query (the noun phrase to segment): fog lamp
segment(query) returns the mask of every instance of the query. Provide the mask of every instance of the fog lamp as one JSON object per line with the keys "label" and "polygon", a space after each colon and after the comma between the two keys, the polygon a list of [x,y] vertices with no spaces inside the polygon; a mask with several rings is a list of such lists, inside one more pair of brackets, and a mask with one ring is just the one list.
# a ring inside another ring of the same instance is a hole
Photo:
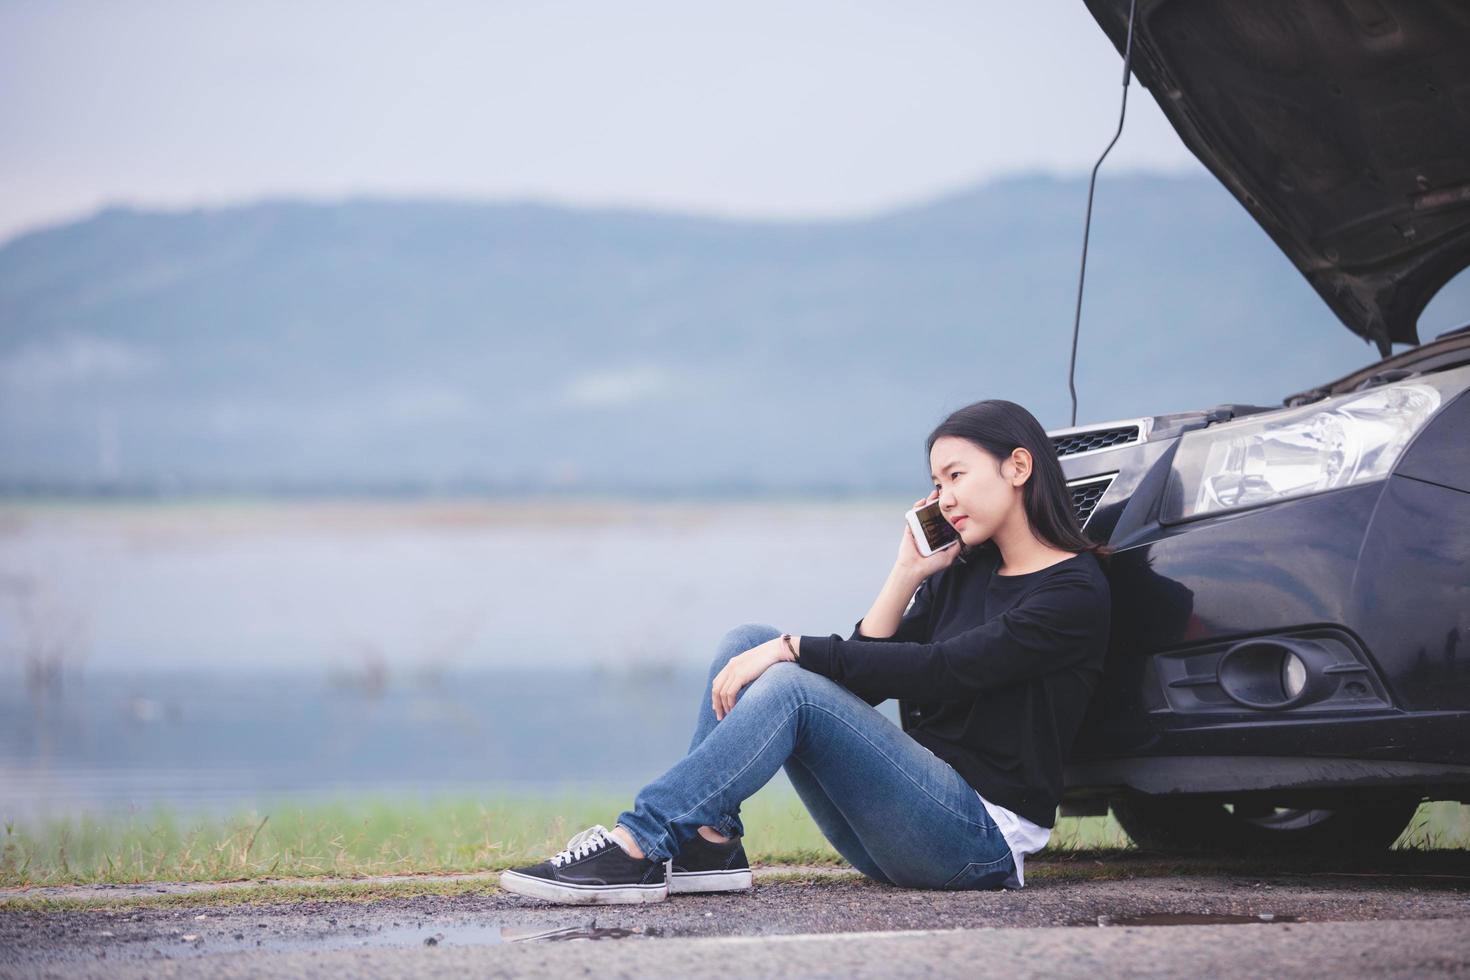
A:
{"label": "fog lamp", "polygon": [[1307,679],[1307,667],[1295,653],[1287,652],[1283,658],[1281,673],[1282,687],[1287,701],[1295,700],[1305,688]]}

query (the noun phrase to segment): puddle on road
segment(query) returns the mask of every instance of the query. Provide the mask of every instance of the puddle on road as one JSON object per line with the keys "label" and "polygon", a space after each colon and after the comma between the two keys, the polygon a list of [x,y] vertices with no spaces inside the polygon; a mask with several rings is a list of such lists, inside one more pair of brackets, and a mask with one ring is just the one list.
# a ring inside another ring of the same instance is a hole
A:
{"label": "puddle on road", "polygon": [[1197,925],[1293,923],[1301,921],[1297,916],[1271,913],[1259,913],[1255,915],[1214,913],[1150,913],[1141,915],[1121,916],[1098,915],[1095,920],[1084,920],[1074,924],[1084,926],[1120,927],[1134,926],[1186,926]]}
{"label": "puddle on road", "polygon": [[[346,929],[325,935],[294,935],[287,937],[262,937],[252,946],[245,948],[279,950],[305,948],[316,950],[366,948],[403,948],[449,946],[476,946],[517,943],[615,939],[672,936],[683,932],[655,926],[599,926],[595,919],[581,925],[564,926],[506,923],[460,923],[424,922],[409,926],[390,926],[371,928],[349,925]],[[228,942],[219,942],[215,947],[227,946]]]}
{"label": "puddle on road", "polygon": [[594,926],[577,926],[551,930],[528,930],[523,927],[502,927],[502,934],[506,941],[528,942],[535,941],[560,941],[584,939],[596,940],[626,938],[632,936],[660,936],[664,934],[664,930],[658,927],[638,927],[631,929],[619,927],[598,927]]}
{"label": "puddle on road", "polygon": [[409,927],[392,927],[375,930],[350,930],[345,934],[328,937],[322,942],[314,943],[313,948],[328,946],[341,948],[360,947],[398,947],[452,945],[488,945],[511,941],[501,926],[473,924],[445,925],[436,923]]}

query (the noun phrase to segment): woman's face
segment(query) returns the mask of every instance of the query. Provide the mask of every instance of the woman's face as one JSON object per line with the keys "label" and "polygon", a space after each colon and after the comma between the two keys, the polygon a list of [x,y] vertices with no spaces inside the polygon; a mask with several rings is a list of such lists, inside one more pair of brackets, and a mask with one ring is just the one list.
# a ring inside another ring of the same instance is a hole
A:
{"label": "woman's face", "polygon": [[936,440],[930,452],[931,471],[942,512],[967,547],[988,541],[1021,503],[1021,488],[1025,460],[1015,460],[1015,453],[998,464],[996,458],[975,444],[963,438],[946,436]]}

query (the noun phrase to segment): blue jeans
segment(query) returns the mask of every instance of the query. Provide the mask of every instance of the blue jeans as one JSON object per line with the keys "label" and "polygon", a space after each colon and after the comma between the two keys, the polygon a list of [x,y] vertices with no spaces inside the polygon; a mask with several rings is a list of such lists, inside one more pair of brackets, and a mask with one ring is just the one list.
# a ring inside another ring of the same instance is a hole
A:
{"label": "blue jeans", "polygon": [[[714,717],[709,683],[703,689],[695,731],[687,756],[639,792],[631,809],[617,817],[648,857],[664,861],[705,824],[728,836],[744,834],[738,808],[782,768],[823,834],[851,865],[872,879],[902,887],[959,890],[999,888],[1015,867],[1007,844],[973,788],[954,770],[874,708],[837,683],[791,662],[778,662],[742,690],[722,721]],[[728,632],[721,642],[710,671],[710,682],[731,657],[780,635],[771,626],[744,625]]]}

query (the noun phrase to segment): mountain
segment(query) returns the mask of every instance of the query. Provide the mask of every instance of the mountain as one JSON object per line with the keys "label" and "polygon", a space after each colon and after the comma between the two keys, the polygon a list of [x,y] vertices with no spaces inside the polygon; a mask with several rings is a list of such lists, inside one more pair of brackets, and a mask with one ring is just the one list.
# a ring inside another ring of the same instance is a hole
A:
{"label": "mountain", "polygon": [[[743,222],[639,211],[420,201],[275,202],[179,213],[112,208],[72,224],[27,233],[0,246],[0,491],[271,490],[714,493],[921,490],[926,480],[923,437],[949,411],[977,398],[1006,397],[1029,407],[1049,429],[1069,424],[1067,373],[1086,182],[1035,176],[998,181],[913,207],[851,220],[797,223]],[[1210,179],[1135,175],[1099,183],[1078,360],[1079,423],[1235,402],[1266,404],[1377,358],[1372,348],[1343,328],[1236,202]],[[1470,286],[1457,280],[1444,306],[1464,312]]]}

